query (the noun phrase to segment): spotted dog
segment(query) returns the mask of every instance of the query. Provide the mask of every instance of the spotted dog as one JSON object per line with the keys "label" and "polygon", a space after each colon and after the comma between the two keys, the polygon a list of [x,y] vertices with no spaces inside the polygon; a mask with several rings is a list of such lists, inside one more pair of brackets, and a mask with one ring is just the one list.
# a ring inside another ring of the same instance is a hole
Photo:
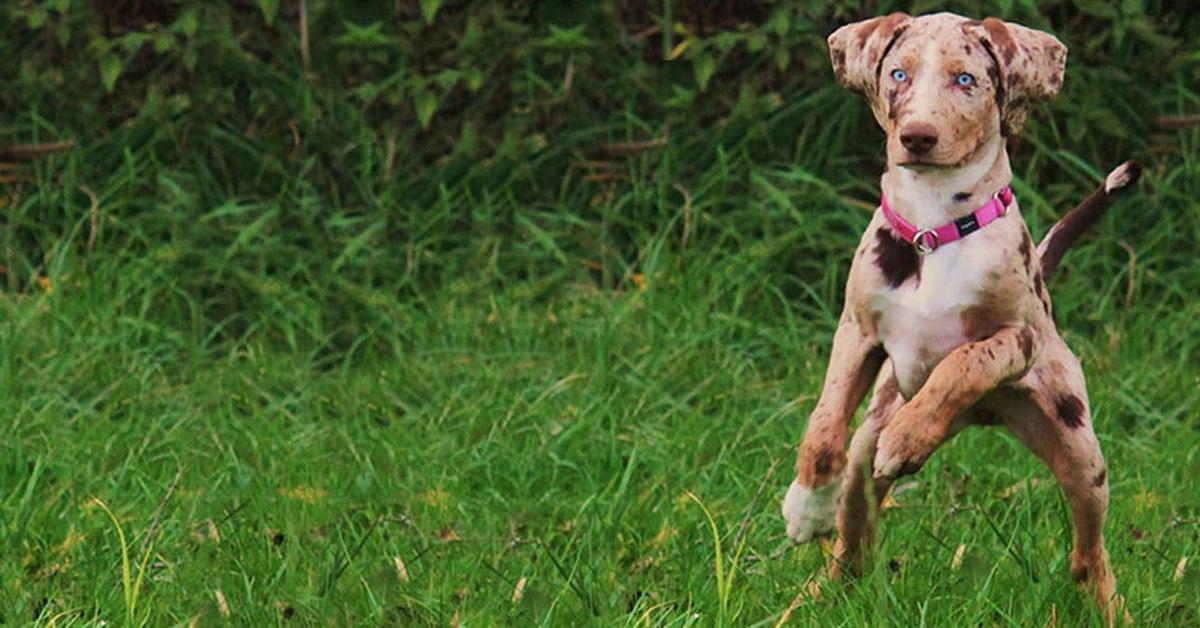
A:
{"label": "spotted dog", "polygon": [[[1005,140],[1018,133],[1031,106],[1057,95],[1063,79],[1067,48],[1052,35],[993,18],[977,21],[946,13],[916,17],[897,13],[840,27],[828,39],[833,68],[840,84],[864,96],[886,136],[887,168],[881,179],[882,199],[854,255],[824,384],[798,452],[795,478],[782,504],[789,537],[804,543],[836,526],[838,536],[828,574],[859,567],[872,537],[877,506],[897,477],[916,472],[939,445],[968,425],[1003,425],[1049,467],[1068,498],[1074,527],[1070,574],[1093,594],[1111,622],[1124,612],[1101,534],[1108,502],[1108,474],[1093,428],[1082,368],[1056,329],[1046,282],[1065,250],[1106,207],[1114,193],[1136,181],[1141,170],[1130,161],[1115,169],[1094,194],[1062,218],[1036,248],[1009,187],[1012,174]],[[865,416],[846,449],[850,420],[869,389],[873,392]]]}

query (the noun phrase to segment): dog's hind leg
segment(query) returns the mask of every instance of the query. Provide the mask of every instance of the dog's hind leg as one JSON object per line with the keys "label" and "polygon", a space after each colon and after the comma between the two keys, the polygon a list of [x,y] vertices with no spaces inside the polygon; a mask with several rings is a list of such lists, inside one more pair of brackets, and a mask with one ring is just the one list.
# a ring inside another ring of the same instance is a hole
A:
{"label": "dog's hind leg", "polygon": [[855,572],[860,569],[864,555],[870,548],[878,518],[878,508],[891,486],[892,480],[888,478],[872,478],[872,465],[880,432],[904,401],[899,389],[890,359],[881,368],[864,420],[852,437],[848,452],[847,464],[842,481],[842,495],[836,517],[838,536],[827,572],[832,577],[837,578],[843,569]]}
{"label": "dog's hind leg", "polygon": [[1010,407],[1001,410],[1005,423],[1018,439],[1050,468],[1068,501],[1072,515],[1073,535],[1070,569],[1072,577],[1094,597],[1110,625],[1119,617],[1131,621],[1124,607],[1124,601],[1116,592],[1116,584],[1103,538],[1103,528],[1108,502],[1108,474],[1097,439],[1093,431],[1083,376],[1077,360],[1061,340],[1050,343],[1038,365],[1018,383],[1019,390],[1005,403]]}

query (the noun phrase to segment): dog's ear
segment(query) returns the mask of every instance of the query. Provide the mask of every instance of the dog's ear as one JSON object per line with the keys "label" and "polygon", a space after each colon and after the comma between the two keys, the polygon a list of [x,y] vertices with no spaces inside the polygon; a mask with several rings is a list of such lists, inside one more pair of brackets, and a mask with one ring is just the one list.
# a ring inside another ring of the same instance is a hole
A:
{"label": "dog's ear", "polygon": [[1005,135],[1012,135],[1019,132],[1031,107],[1038,102],[1050,99],[1058,93],[1062,85],[1067,54],[1067,47],[1050,34],[993,18],[988,18],[980,22],[968,22],[964,27],[977,35],[997,66],[997,100],[1000,107],[1002,128]]}
{"label": "dog's ear", "polygon": [[827,40],[834,73],[843,86],[864,96],[871,102],[875,99],[882,59],[911,22],[912,18],[906,14],[897,12],[889,15],[870,19],[843,26],[830,35]]}

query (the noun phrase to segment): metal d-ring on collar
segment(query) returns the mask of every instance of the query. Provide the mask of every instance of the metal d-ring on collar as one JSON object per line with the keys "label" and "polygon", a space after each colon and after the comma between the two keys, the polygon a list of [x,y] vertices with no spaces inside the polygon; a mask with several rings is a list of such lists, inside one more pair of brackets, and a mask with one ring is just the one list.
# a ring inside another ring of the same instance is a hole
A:
{"label": "metal d-ring on collar", "polygon": [[[914,248],[919,255],[925,255],[937,249],[940,244],[937,233],[931,229],[920,229],[914,236],[911,243]],[[932,239],[932,243],[927,242],[930,237]]]}

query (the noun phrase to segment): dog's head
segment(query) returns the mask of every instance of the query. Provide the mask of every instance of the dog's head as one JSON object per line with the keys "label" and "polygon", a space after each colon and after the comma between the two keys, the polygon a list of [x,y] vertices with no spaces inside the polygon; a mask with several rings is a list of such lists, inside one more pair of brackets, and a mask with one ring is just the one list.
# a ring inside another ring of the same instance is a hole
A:
{"label": "dog's head", "polygon": [[953,167],[965,164],[985,142],[997,134],[1017,134],[1031,105],[1056,95],[1062,84],[1067,48],[1052,35],[992,18],[976,21],[947,13],[915,17],[897,13],[843,26],[827,38],[833,67],[840,84],[867,97],[877,120],[887,135],[888,162],[900,166]]}

